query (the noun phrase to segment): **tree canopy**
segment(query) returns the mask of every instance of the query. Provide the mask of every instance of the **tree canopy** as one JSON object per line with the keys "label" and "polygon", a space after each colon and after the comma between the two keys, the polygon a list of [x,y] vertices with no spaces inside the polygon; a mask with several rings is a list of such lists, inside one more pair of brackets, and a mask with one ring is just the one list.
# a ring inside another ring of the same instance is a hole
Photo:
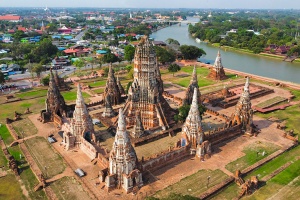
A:
{"label": "tree canopy", "polygon": [[174,62],[176,59],[175,53],[174,51],[170,49],[166,49],[158,46],[154,46],[158,60],[160,63],[164,64],[168,62]]}
{"label": "tree canopy", "polygon": [[102,61],[105,63],[112,63],[120,61],[119,60],[117,56],[114,54],[109,52],[102,57]]}
{"label": "tree canopy", "polygon": [[83,60],[79,59],[77,59],[73,64],[74,66],[80,70],[83,66],[84,67],[85,64]]}
{"label": "tree canopy", "polygon": [[135,52],[135,48],[133,46],[129,45],[127,45],[126,47],[125,45],[124,52],[124,56],[125,60],[129,61],[131,62],[134,57]]}
{"label": "tree canopy", "polygon": [[176,40],[172,38],[169,38],[166,40],[167,44],[171,45],[170,44],[180,45],[180,43]]}
{"label": "tree canopy", "polygon": [[206,55],[206,52],[202,49],[192,45],[181,45],[183,46],[179,46],[181,47],[179,48],[181,52],[184,59],[188,60],[192,60],[197,59],[197,58],[203,56],[201,55]]}
{"label": "tree canopy", "polygon": [[[178,114],[174,116],[175,121],[184,122],[186,119],[188,115],[190,109],[190,105],[184,105],[178,108],[180,109],[178,109],[179,113]],[[202,119],[202,116],[206,110],[206,107],[202,104],[200,104],[198,108],[199,110],[200,116]]]}
{"label": "tree canopy", "polygon": [[37,77],[40,78],[40,76],[43,70],[44,71],[45,70],[43,66],[40,64],[35,63],[32,69],[32,72],[36,73]]}
{"label": "tree canopy", "polygon": [[5,78],[4,74],[0,71],[0,84],[4,83],[5,82]]}
{"label": "tree canopy", "polygon": [[170,66],[169,64],[168,71],[173,73],[173,77],[174,75],[174,73],[180,71],[181,67],[177,64],[171,64]]}

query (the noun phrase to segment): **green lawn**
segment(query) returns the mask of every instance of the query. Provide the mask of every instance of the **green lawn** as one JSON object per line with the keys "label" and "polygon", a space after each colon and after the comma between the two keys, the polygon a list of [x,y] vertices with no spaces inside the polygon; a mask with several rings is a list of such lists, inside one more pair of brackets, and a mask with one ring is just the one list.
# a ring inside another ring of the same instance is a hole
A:
{"label": "green lawn", "polygon": [[[77,97],[77,91],[67,91],[69,92],[65,92],[61,93],[65,100],[66,101],[75,101]],[[90,96],[90,95],[84,92],[82,92],[82,95],[85,100],[86,103],[87,101]]]}
{"label": "green lawn", "polygon": [[15,131],[16,131],[20,138],[26,137],[29,136],[36,134],[37,134],[37,130],[33,123],[27,118],[23,118],[22,120],[19,120],[12,123],[12,125]]}
{"label": "green lawn", "polygon": [[22,191],[18,182],[16,179],[14,174],[10,173],[8,173],[5,177],[1,177],[0,180],[0,199],[7,200],[17,200],[26,199],[24,195],[23,197]]}
{"label": "green lawn", "polygon": [[100,89],[91,90],[94,92],[98,94],[103,93],[105,88],[98,88]]}
{"label": "green lawn", "polygon": [[106,84],[106,80],[99,80],[101,81],[97,81],[89,83],[88,85],[93,88],[94,87],[99,87],[107,85]]}
{"label": "green lawn", "polygon": [[268,113],[267,114],[257,113],[255,114],[257,115],[264,118],[275,117],[281,120],[285,120],[286,122],[287,130],[289,130],[293,129],[295,133],[299,134],[300,128],[300,109],[299,105],[295,105],[289,107],[284,110],[279,110]]}
{"label": "green lawn", "polygon": [[209,188],[225,180],[225,179],[229,177],[220,170],[199,170],[198,172],[192,175],[182,179],[182,180],[162,190],[157,192],[154,196],[160,198],[166,197],[167,196],[171,193],[176,193],[185,195],[198,196],[207,190],[207,177],[210,176]]}
{"label": "green lawn", "polygon": [[22,99],[26,99],[45,96],[47,95],[47,88],[42,88],[44,89],[30,89],[23,92],[18,93],[17,92],[15,96]]}
{"label": "green lawn", "polygon": [[[258,143],[252,144],[246,147],[245,148],[243,151],[245,154],[246,155],[226,165],[226,169],[234,173],[237,170],[242,170],[251,165],[262,159],[276,151],[280,149],[279,148],[278,146],[271,143],[262,142]],[[265,154],[263,157],[262,153],[265,152]],[[259,152],[259,154],[256,153]]]}
{"label": "green lawn", "polygon": [[[12,102],[13,103],[4,104],[0,105],[0,123],[5,123],[5,118],[14,118],[14,111],[16,111],[19,113],[24,113],[24,112],[28,106],[33,113],[39,113],[41,109],[45,108],[45,97],[40,97],[42,98],[37,98],[24,101]],[[23,117],[25,116],[20,116]]]}
{"label": "green lawn", "polygon": [[[9,150],[10,154],[17,160],[18,166],[21,172],[20,176],[23,184],[25,185],[25,187],[29,193],[30,198],[33,199],[46,199],[46,196],[43,190],[40,190],[36,192],[34,192],[34,187],[38,184],[38,180],[37,179],[33,173],[26,160],[25,159],[25,158],[18,145],[13,147],[10,147]],[[23,156],[21,157],[20,158],[20,153]]]}
{"label": "green lawn", "polygon": [[8,170],[8,162],[5,156],[3,151],[1,149],[0,151],[0,167],[4,166],[5,171],[7,168]]}
{"label": "green lawn", "polygon": [[[271,197],[276,194],[273,199],[298,199],[299,197],[296,193],[300,194],[299,191],[300,187],[292,188],[288,189],[287,195],[286,194],[282,194],[280,193],[284,191],[278,191],[283,188],[297,177],[299,176],[300,168],[300,159],[292,164],[287,168],[283,171],[281,172],[273,178],[266,182],[266,185],[261,188],[261,189],[257,191],[252,195],[248,197],[244,198],[253,200],[258,199],[266,199]],[[287,198],[287,196],[288,194],[290,198]]]}
{"label": "green lawn", "polygon": [[[267,184],[263,186],[260,190],[255,192],[253,196],[249,197],[251,199],[265,199],[270,196],[276,192],[281,188],[299,175],[300,169],[300,163],[295,158],[300,155],[300,145],[294,148],[275,158],[247,175],[244,179],[248,179],[252,176],[258,176],[259,179],[261,179],[267,175],[271,174],[271,173],[285,164],[290,161],[295,162],[282,172],[267,182]],[[235,198],[240,190],[238,186],[233,182],[231,185],[217,194],[213,199],[231,199]]]}
{"label": "green lawn", "polygon": [[13,139],[5,124],[1,124],[0,129],[0,134],[5,144],[8,145],[12,142],[13,142]]}
{"label": "green lawn", "polygon": [[256,105],[257,107],[261,108],[265,108],[276,105],[277,104],[284,101],[285,100],[287,99],[285,98],[280,96],[276,96],[276,97],[269,99]]}
{"label": "green lawn", "polygon": [[55,152],[54,151],[46,139],[42,137],[35,137],[25,141],[25,143],[32,156],[42,172],[45,178],[50,178],[54,176],[63,172],[65,168],[65,165],[62,158],[61,159],[60,155]]}

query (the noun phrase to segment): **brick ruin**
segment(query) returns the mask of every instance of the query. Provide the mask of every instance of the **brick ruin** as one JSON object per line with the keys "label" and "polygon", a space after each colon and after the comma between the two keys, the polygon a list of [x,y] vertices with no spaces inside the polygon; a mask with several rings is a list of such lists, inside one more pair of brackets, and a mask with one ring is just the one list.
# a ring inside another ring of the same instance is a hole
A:
{"label": "brick ruin", "polygon": [[100,180],[104,180],[108,190],[109,191],[115,188],[123,188],[127,193],[132,191],[134,187],[140,187],[143,185],[142,174],[138,168],[138,160],[134,149],[131,144],[129,135],[126,129],[126,125],[125,118],[123,114],[122,109],[120,109],[119,113],[117,130],[113,147],[110,153],[109,160],[109,168],[104,170],[100,172]]}
{"label": "brick ruin", "polygon": [[124,109],[124,114],[126,117],[126,123],[129,128],[135,125],[136,112],[140,112],[141,119],[144,129],[148,130],[148,132],[152,132],[156,130],[165,130],[170,128],[174,123],[172,119],[174,114],[175,114],[167,102],[162,95],[164,90],[159,68],[157,63],[157,59],[155,51],[152,42],[149,41],[148,37],[144,36],[140,41],[136,48],[135,52],[134,61],[134,80],[128,91],[128,98],[125,104]]}
{"label": "brick ruin", "polygon": [[96,142],[94,127],[92,120],[89,114],[83,98],[82,96],[80,84],[78,84],[76,104],[75,109],[73,113],[73,118],[69,119],[65,118],[65,122],[62,127],[63,133],[63,139],[64,149],[68,150],[76,148],[79,148],[85,153],[92,159],[96,158],[98,152]]}
{"label": "brick ruin", "polygon": [[197,76],[196,65],[194,65],[193,73],[192,74],[192,78],[188,87],[187,87],[185,96],[182,101],[182,104],[185,105],[190,105],[192,104],[192,100],[195,87],[197,91],[197,97],[199,105],[201,101],[200,100],[201,94],[199,88]]}
{"label": "brick ruin", "polygon": [[[218,106],[222,108],[227,108],[236,105],[239,100],[240,96],[239,94],[243,89],[244,84],[240,84],[240,85],[233,86],[228,88],[225,84],[223,89],[208,93],[201,96],[202,101],[206,103],[210,103],[213,106]],[[259,98],[268,94],[274,93],[274,90],[258,85],[251,83],[250,82],[249,89],[251,99]]]}
{"label": "brick ruin", "polygon": [[224,68],[222,64],[221,59],[220,51],[219,50],[214,64],[213,67],[210,68],[210,72],[208,76],[208,78],[215,80],[224,80],[228,78],[225,74]]}
{"label": "brick ruin", "polygon": [[254,127],[253,120],[253,111],[251,107],[250,95],[249,88],[249,77],[247,77],[243,92],[235,108],[235,110],[234,112],[227,123],[227,127],[231,127],[237,125],[241,125],[242,130],[251,135],[254,131],[255,125]]}
{"label": "brick ruin", "polygon": [[103,95],[103,99],[107,100],[107,96],[109,96],[111,106],[116,105],[117,105],[121,103],[121,93],[119,89],[119,87],[116,79],[114,75],[114,70],[112,69],[112,65],[110,62],[108,76],[105,88]]}
{"label": "brick ruin", "polygon": [[50,80],[47,94],[46,103],[46,109],[41,111],[39,120],[44,123],[49,122],[54,122],[59,128],[62,124],[62,117],[66,117],[70,115],[71,107],[67,106],[63,98],[57,85],[53,74],[52,69],[50,71]]}

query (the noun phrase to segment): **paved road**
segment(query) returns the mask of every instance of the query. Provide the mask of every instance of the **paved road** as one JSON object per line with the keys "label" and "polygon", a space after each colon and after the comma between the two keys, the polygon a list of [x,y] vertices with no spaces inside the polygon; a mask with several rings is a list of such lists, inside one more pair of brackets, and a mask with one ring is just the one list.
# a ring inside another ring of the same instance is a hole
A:
{"label": "paved road", "polygon": [[82,38],[87,31],[89,29],[87,29],[81,32],[76,36],[75,36],[74,40],[75,39],[79,41],[83,39]]}

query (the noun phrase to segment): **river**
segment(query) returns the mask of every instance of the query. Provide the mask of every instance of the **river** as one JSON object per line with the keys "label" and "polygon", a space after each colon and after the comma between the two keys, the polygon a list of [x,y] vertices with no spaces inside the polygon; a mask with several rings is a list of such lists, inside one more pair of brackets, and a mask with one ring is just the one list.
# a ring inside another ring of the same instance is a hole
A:
{"label": "river", "polygon": [[[225,50],[214,47],[208,44],[202,43],[197,43],[194,38],[192,38],[188,32],[188,26],[186,23],[182,23],[181,27],[177,24],[160,30],[150,35],[150,37],[158,41],[166,41],[166,39],[171,38],[178,40],[181,44],[194,45],[200,48],[204,49],[207,55],[202,58],[210,62],[212,65],[219,49],[220,51],[224,68],[227,68],[257,75],[295,83],[300,83],[300,63],[294,63],[286,62],[279,60],[256,55],[229,50]],[[186,20],[193,21],[198,21],[200,18],[189,18]]]}

